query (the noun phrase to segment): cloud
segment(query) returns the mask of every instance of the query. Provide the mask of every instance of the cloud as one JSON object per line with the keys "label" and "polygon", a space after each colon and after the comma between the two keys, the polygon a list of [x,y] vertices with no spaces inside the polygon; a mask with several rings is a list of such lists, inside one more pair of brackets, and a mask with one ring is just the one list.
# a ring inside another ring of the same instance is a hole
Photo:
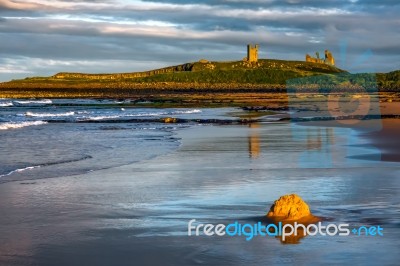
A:
{"label": "cloud", "polygon": [[32,2],[16,2],[8,0],[0,0],[0,8],[3,9],[20,10],[24,10],[41,9],[46,8],[46,6]]}
{"label": "cloud", "polygon": [[[304,54],[327,49],[333,50],[336,55],[339,51],[339,42],[347,41],[349,45],[348,58],[352,58],[369,49],[375,54],[371,61],[377,70],[388,71],[399,67],[398,62],[400,51],[398,43],[400,24],[398,17],[400,6],[396,1],[385,0],[377,2],[366,0],[353,1],[345,0],[289,0],[285,1],[269,0],[209,0],[199,1],[167,0],[139,1],[135,0],[117,1],[108,0],[88,1],[52,1],[46,0],[26,1],[14,1],[0,0],[0,9],[4,18],[0,18],[0,56],[9,63],[2,65],[0,79],[4,80],[11,77],[14,69],[10,63],[14,60],[21,62],[35,75],[58,72],[62,67],[81,69],[87,72],[96,72],[104,69],[96,66],[102,62],[113,63],[117,70],[132,71],[147,65],[147,69],[206,58],[216,60],[242,59],[245,55],[245,45],[250,42],[261,43],[261,53],[262,57],[303,60]],[[41,59],[45,69],[34,65]],[[46,60],[65,63],[45,64]],[[88,63],[82,68],[82,59]],[[393,58],[392,63],[387,63],[389,58]],[[120,69],[125,64],[126,69]]]}

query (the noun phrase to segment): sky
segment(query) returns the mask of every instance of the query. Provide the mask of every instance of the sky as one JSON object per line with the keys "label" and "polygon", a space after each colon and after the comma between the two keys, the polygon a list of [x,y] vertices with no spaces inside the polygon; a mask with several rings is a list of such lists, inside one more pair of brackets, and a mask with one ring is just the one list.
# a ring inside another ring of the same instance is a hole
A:
{"label": "sky", "polygon": [[141,71],[205,59],[222,61],[239,60],[246,56],[246,45],[251,42],[260,44],[259,58],[294,60],[304,60],[306,52],[312,55],[319,51],[321,55],[326,48],[333,52],[338,67],[354,72],[385,72],[400,69],[400,0],[252,0],[205,0],[201,1],[189,0],[88,0],[84,1],[42,0],[31,1],[25,0],[0,0],[0,81],[4,81],[31,76],[49,76],[62,71],[94,73],[108,73]]}

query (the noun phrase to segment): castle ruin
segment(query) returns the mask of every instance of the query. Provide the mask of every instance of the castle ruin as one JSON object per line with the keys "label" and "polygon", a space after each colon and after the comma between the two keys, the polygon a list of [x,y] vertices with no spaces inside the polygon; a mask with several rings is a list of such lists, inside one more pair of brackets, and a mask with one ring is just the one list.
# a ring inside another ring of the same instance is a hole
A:
{"label": "castle ruin", "polygon": [[253,44],[248,44],[247,47],[247,56],[246,61],[251,63],[259,61],[258,60],[258,51],[259,45],[257,44],[253,46]]}
{"label": "castle ruin", "polygon": [[316,57],[313,57],[308,54],[306,54],[306,62],[311,62],[315,63],[328,64],[334,66],[335,64],[335,60],[332,54],[329,50],[325,50],[325,57],[324,59],[320,58],[319,52],[316,52]]}

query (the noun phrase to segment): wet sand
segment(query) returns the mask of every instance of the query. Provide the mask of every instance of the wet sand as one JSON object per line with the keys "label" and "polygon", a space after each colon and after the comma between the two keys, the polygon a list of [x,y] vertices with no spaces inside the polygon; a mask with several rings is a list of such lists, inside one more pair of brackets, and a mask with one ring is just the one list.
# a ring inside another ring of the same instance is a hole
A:
{"label": "wet sand", "polygon": [[381,160],[386,161],[400,162],[400,119],[384,119],[381,122],[382,126],[381,130],[365,134],[364,136],[370,139],[373,145],[377,147],[381,152]]}
{"label": "wet sand", "polygon": [[[381,124],[381,128],[375,132],[371,132],[364,135],[371,141],[374,146],[378,147],[382,154],[381,159],[385,161],[389,161],[400,162],[400,119],[382,119]],[[380,102],[380,112],[382,116],[389,115],[400,115],[400,102],[390,100],[385,102]]]}
{"label": "wet sand", "polygon": [[[175,152],[126,166],[92,172],[84,175],[37,180],[30,182],[11,182],[0,185],[0,265],[234,265],[255,264],[284,265],[332,264],[351,265],[358,264],[395,265],[399,260],[400,236],[399,213],[400,164],[387,162],[373,162],[349,158],[349,155],[364,154],[372,149],[367,143],[354,143],[358,138],[347,128],[305,127],[285,123],[275,124],[264,123],[252,126],[198,126],[180,131],[178,137],[182,139],[182,146]],[[191,219],[206,223],[230,223],[234,221],[245,223],[254,223],[261,220],[274,200],[287,193],[298,193],[309,204],[313,213],[335,223],[345,222],[354,225],[383,225],[385,237],[350,236],[346,237],[307,236],[296,245],[282,245],[281,240],[271,237],[257,237],[247,242],[244,237],[187,237],[187,223]]]}
{"label": "wet sand", "polygon": [[[366,139],[377,151],[373,156],[365,156],[361,155],[357,158],[368,160],[375,160],[393,162],[400,162],[400,142],[399,138],[400,132],[400,102],[390,100],[392,96],[383,94],[378,98],[372,98],[368,101],[360,104],[361,108],[355,111],[358,102],[350,102],[347,107],[351,111],[347,111],[356,115],[360,115],[360,118],[354,119],[345,118],[342,120],[325,120],[317,121],[319,119],[302,122],[297,122],[297,124],[305,126],[339,127],[352,129],[360,133],[359,136]],[[287,116],[296,119],[301,119],[304,117],[325,117],[329,118],[340,114],[344,115],[349,113],[344,112],[347,106],[340,106],[344,111],[338,111],[338,109],[333,109],[327,101],[315,102],[306,100],[298,105],[293,101],[293,108],[296,112]],[[368,115],[373,117],[373,119],[362,120],[363,117]],[[363,106],[367,106],[367,112],[363,113]],[[302,108],[305,110],[297,111],[296,110]]]}

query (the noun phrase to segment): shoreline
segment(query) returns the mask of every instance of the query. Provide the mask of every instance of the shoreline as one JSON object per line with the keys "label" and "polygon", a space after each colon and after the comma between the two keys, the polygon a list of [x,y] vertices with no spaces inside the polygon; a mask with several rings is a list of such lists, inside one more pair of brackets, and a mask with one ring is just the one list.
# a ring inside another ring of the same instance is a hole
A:
{"label": "shoreline", "polygon": [[0,94],[0,98],[8,100],[23,99],[79,99],[108,100],[113,100],[126,101],[123,103],[113,104],[113,106],[153,108],[198,108],[205,107],[209,108],[230,107],[237,107],[246,108],[250,111],[258,111],[266,109],[273,109],[282,111],[289,110],[290,108],[306,110],[314,108],[330,101],[344,97],[349,101],[357,100],[360,95],[367,95],[381,106],[382,114],[393,115],[400,114],[400,109],[392,107],[390,105],[398,105],[400,101],[400,94],[396,93],[384,93],[360,94],[356,93],[348,95],[339,92],[335,93],[309,93],[263,92],[238,92],[220,93],[195,91],[191,92],[166,94],[157,92],[157,93],[148,92],[136,94],[118,94],[118,92],[107,94],[97,94],[93,95],[71,94],[68,92],[62,94],[40,93],[28,94],[24,91],[14,92],[10,94],[3,91]]}

